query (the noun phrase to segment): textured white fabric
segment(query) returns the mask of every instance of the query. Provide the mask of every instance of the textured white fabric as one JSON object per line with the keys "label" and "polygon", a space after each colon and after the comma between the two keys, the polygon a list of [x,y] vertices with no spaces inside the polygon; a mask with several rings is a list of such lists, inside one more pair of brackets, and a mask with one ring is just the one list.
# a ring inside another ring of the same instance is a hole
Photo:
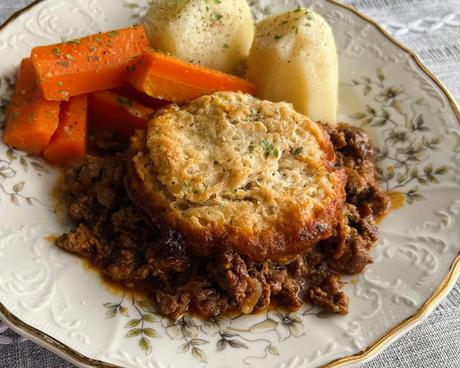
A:
{"label": "textured white fabric", "polygon": [[[344,0],[348,3],[375,19],[400,40],[416,52],[435,75],[443,81],[458,101],[460,101],[460,0]],[[400,368],[429,367],[444,367],[449,368],[460,367],[460,281],[456,287],[427,320],[399,340],[394,343],[381,354],[362,366],[368,368],[396,367]],[[66,362],[49,352],[7,330],[5,325],[0,322],[0,367],[5,368],[71,368],[71,364]],[[29,4],[32,0],[0,0],[0,24],[4,21],[11,13]]]}

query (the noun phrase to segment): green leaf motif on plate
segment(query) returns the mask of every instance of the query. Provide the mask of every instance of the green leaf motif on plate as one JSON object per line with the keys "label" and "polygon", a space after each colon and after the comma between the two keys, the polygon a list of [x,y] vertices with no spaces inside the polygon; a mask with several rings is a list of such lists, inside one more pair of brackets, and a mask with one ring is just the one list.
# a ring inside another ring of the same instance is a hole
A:
{"label": "green leaf motif on plate", "polygon": [[425,200],[424,196],[419,192],[421,187],[426,187],[439,184],[441,176],[448,174],[449,166],[434,167],[430,161],[432,153],[440,150],[440,146],[443,140],[442,136],[433,134],[426,124],[425,117],[421,110],[427,106],[423,98],[412,99],[403,86],[392,85],[387,82],[387,78],[383,69],[377,69],[375,76],[371,78],[366,76],[354,80],[346,86],[353,88],[360,88],[368,103],[364,106],[363,110],[353,113],[349,117],[360,124],[365,129],[368,125],[384,138],[383,146],[375,148],[378,171],[378,179],[382,184],[385,190],[390,193],[398,192],[403,194],[406,201],[409,205]]}
{"label": "green leaf motif on plate", "polygon": [[[151,353],[155,347],[152,339],[166,337],[173,341],[179,341],[176,350],[178,354],[189,354],[194,359],[202,363],[208,363],[208,353],[218,353],[230,350],[250,351],[254,347],[261,349],[261,353],[257,355],[246,356],[243,361],[247,366],[253,360],[265,359],[270,356],[277,356],[281,355],[275,343],[305,335],[304,326],[299,314],[293,312],[289,313],[278,311],[266,311],[261,316],[262,320],[253,324],[245,329],[238,329],[231,326],[234,322],[245,315],[239,315],[231,318],[225,317],[216,317],[205,320],[185,315],[176,320],[172,320],[157,313],[151,302],[145,299],[137,299],[132,295],[130,304],[125,293],[119,302],[109,302],[102,304],[106,311],[106,318],[124,318],[120,310],[125,308],[127,313],[136,317],[127,321],[124,325],[126,339],[138,339],[139,349],[147,355]],[[329,316],[317,311],[310,312],[316,308],[311,307],[302,314],[306,316],[310,315],[322,318]],[[271,334],[272,338],[266,337],[257,337],[260,333]],[[210,339],[215,339],[215,345],[210,345]]]}
{"label": "green leaf motif on plate", "polygon": [[199,348],[195,347],[193,347],[192,350],[192,354],[194,358],[203,363],[207,363],[207,357],[204,351]]}

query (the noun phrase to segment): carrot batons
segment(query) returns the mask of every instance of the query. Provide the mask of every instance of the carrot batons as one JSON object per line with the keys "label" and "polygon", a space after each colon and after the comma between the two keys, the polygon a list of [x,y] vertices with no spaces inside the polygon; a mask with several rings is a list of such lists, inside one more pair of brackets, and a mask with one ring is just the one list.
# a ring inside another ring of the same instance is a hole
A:
{"label": "carrot batons", "polygon": [[56,101],[68,100],[69,97],[106,89],[118,87],[124,84],[123,77],[127,61],[144,51],[149,46],[143,26],[138,26],[102,34],[97,34],[60,44],[39,47],[35,47],[32,51],[32,58],[39,82],[42,94],[45,99]]}
{"label": "carrot batons", "polygon": [[15,148],[23,150],[32,154],[38,154],[43,151],[50,141],[58,126],[59,112],[59,102],[47,101],[41,97],[38,85],[36,81],[33,65],[31,59],[27,58],[22,61],[17,73],[16,83],[12,99],[6,111],[6,124],[3,137],[5,143]]}
{"label": "carrot batons", "polygon": [[135,129],[139,129],[146,128],[148,122],[153,114],[154,110],[136,102],[131,99],[111,91],[102,91],[89,94],[89,114],[91,123],[96,130],[103,130],[117,133],[123,136],[128,137],[132,135]]}
{"label": "carrot batons", "polygon": [[83,158],[86,152],[87,130],[87,110],[88,100],[87,95],[73,97],[67,102],[62,102],[61,106],[59,126],[52,138],[48,147],[44,150],[43,155],[48,162],[53,165],[62,165],[74,160]]}
{"label": "carrot batons", "polygon": [[115,89],[112,91],[137,102],[143,105],[151,108],[155,110],[165,106],[171,102],[150,97],[145,93],[138,90],[132,86],[127,84],[123,86]]}
{"label": "carrot batons", "polygon": [[248,81],[243,79],[210,69],[198,66],[178,59],[174,57],[162,54],[151,50],[147,50],[140,55],[130,61],[127,67],[126,79],[133,86],[140,91],[147,93],[149,96],[170,101],[177,102],[193,99],[203,95],[218,91],[239,91],[254,94],[256,90],[255,85]]}

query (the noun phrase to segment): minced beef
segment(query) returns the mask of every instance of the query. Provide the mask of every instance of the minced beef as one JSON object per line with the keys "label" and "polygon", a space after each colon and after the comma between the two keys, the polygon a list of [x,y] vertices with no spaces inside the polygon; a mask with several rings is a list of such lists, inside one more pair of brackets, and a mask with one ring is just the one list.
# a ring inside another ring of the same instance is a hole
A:
{"label": "minced beef", "polygon": [[82,162],[66,167],[61,189],[68,199],[69,215],[76,227],[70,232],[61,236],[55,243],[60,247],[87,259],[108,278],[126,287],[140,290],[153,299],[159,312],[176,319],[187,312],[197,313],[205,317],[212,317],[232,311],[247,313],[260,311],[274,304],[290,309],[298,309],[304,301],[318,306],[328,312],[345,314],[348,310],[348,298],[342,290],[341,273],[352,274],[360,273],[372,259],[370,252],[377,239],[376,217],[385,214],[389,207],[389,199],[382,191],[376,181],[372,147],[366,134],[360,129],[341,123],[336,127],[326,127],[337,152],[337,166],[345,169],[348,179],[346,187],[347,199],[342,219],[331,238],[321,241],[312,249],[285,264],[275,264],[270,261],[255,263],[236,253],[230,251],[213,258],[197,257],[189,254],[184,240],[179,233],[173,231],[163,234],[152,226],[144,217],[143,212],[131,202],[125,191],[126,160],[122,149],[123,145],[109,144],[110,140],[94,139],[97,151],[106,150],[110,154],[86,157]]}

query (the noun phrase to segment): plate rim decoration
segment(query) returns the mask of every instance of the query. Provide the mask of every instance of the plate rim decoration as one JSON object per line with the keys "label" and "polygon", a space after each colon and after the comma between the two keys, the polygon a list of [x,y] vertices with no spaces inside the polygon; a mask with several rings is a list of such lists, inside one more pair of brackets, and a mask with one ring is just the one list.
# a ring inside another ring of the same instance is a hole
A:
{"label": "plate rim decoration", "polygon": [[[415,313],[387,331],[386,333],[360,352],[334,360],[324,365],[324,367],[332,368],[361,363],[375,357],[386,347],[428,317],[429,313],[435,308],[454,286],[460,274],[460,253],[458,253],[450,266],[449,270],[433,293],[425,301]],[[0,301],[0,318],[9,328],[67,360],[81,367],[100,367],[115,368],[120,366],[87,357],[44,332],[22,321],[12,313]],[[446,97],[459,125],[460,123],[460,108],[455,99],[440,80],[428,69],[414,52],[396,39],[375,21],[351,6],[335,0],[326,0],[326,1],[354,14],[376,29],[380,33],[410,57],[425,75],[438,87],[440,92]],[[12,14],[0,27],[0,33],[16,20],[19,16],[24,14],[46,0],[34,0],[28,5]]]}

